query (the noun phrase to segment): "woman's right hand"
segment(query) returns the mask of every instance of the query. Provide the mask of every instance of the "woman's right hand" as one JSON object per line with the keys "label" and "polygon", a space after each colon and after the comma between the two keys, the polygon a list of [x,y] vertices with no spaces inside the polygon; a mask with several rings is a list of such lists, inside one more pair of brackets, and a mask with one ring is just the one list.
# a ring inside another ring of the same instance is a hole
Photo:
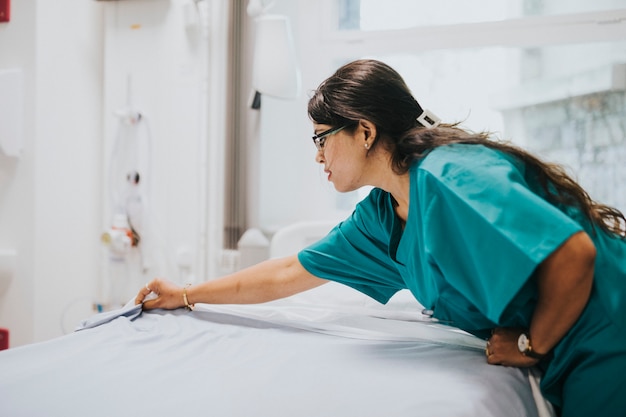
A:
{"label": "woman's right hand", "polygon": [[[147,310],[159,308],[164,309],[176,309],[184,306],[183,295],[183,289],[182,287],[164,279],[159,278],[155,278],[140,289],[135,299],[135,303],[136,305],[144,303],[142,309]],[[152,293],[156,294],[156,298],[147,297]]]}

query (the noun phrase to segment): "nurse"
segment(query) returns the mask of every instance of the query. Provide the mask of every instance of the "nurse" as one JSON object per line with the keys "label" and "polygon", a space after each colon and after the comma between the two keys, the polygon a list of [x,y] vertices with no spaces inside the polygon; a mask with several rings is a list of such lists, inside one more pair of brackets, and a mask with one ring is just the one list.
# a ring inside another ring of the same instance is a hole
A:
{"label": "nurse", "polygon": [[[349,192],[366,185],[375,187],[348,219],[336,226],[326,237],[292,257],[270,260],[222,278],[183,288],[158,278],[140,290],[136,299],[145,309],[193,307],[193,303],[259,303],[291,295],[334,280],[352,287],[385,304],[398,289],[408,289],[435,317],[487,340],[486,359],[489,364],[522,367],[538,366],[543,370],[542,391],[564,416],[624,416],[626,403],[626,220],[620,211],[592,201],[584,190],[563,171],[510,144],[490,138],[487,133],[471,133],[454,124],[444,124],[419,105],[398,73],[380,61],[360,60],[345,65],[321,84],[309,101],[308,110],[315,132],[316,160],[339,192]],[[159,297],[143,302],[151,291]]]}

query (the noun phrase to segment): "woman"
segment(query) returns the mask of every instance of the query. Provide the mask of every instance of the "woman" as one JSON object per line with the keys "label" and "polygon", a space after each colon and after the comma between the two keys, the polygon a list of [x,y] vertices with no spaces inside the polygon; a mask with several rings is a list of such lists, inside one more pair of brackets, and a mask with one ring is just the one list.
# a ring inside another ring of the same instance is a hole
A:
{"label": "woman", "polygon": [[511,144],[490,140],[487,134],[467,132],[456,125],[439,124],[435,117],[422,109],[396,71],[376,60],[359,60],[346,65],[321,84],[309,101],[308,111],[315,130],[316,158],[337,190],[344,193],[368,185],[376,187],[347,220],[338,225],[328,236],[292,257],[264,262],[226,277],[185,288],[157,278],[140,291],[135,302],[142,303],[151,291],[159,296],[144,303],[144,309],[190,307],[195,303],[259,303],[291,295],[335,279],[384,303],[399,289],[408,288],[435,318],[487,339],[486,357],[489,364],[523,367],[537,365],[543,369],[542,389],[546,397],[566,416],[585,415],[595,412],[604,416],[623,415],[626,409],[626,262],[625,217],[618,210],[596,203],[557,166],[547,164]]}

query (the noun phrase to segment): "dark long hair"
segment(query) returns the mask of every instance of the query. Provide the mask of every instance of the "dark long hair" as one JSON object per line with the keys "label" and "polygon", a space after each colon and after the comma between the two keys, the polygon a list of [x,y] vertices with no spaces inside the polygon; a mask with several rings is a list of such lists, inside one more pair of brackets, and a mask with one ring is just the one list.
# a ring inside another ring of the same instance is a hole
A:
{"label": "dark long hair", "polygon": [[392,168],[397,174],[405,174],[415,160],[422,158],[431,150],[439,146],[456,143],[471,144],[480,144],[512,155],[525,163],[538,180],[548,201],[559,206],[576,207],[595,225],[608,232],[622,237],[626,237],[626,220],[622,212],[617,209],[595,202],[581,186],[567,174],[561,165],[545,162],[528,152],[508,142],[495,139],[487,132],[471,132],[454,124],[441,124],[434,128],[427,129],[417,121],[423,110],[400,75],[388,65],[375,60],[358,60],[341,67],[320,85],[309,100],[308,109],[309,116],[315,123],[336,126],[348,125],[348,129],[354,129],[359,120],[368,120],[377,126],[377,138],[372,146],[383,146],[390,152]]}

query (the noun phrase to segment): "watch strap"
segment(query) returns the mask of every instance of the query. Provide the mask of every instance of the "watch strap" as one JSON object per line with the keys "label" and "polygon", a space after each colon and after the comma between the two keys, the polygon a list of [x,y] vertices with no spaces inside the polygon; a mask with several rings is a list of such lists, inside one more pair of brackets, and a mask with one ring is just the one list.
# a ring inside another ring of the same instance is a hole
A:
{"label": "watch strap", "polygon": [[524,355],[535,359],[543,359],[546,355],[535,352],[532,348],[532,346],[529,346],[527,350],[526,348],[526,351],[522,352]]}
{"label": "watch strap", "polygon": [[532,349],[532,342],[528,333],[523,333],[526,337],[527,341],[527,345],[525,349],[521,352],[523,355],[540,360],[544,358],[547,355],[538,353]]}

